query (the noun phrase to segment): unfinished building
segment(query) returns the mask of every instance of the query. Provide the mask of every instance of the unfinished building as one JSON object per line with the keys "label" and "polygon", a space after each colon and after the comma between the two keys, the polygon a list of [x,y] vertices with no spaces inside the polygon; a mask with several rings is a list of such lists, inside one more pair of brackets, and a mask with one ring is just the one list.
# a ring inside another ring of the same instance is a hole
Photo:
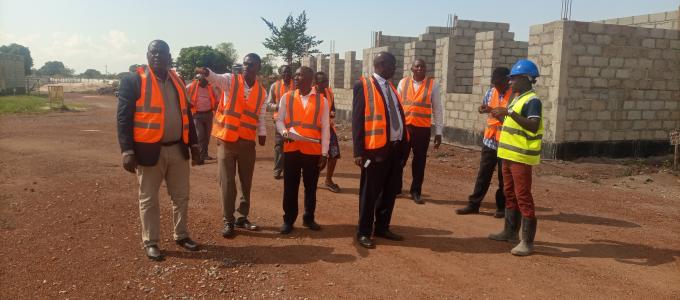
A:
{"label": "unfinished building", "polygon": [[484,93],[489,87],[492,70],[499,66],[509,67],[520,58],[528,58],[539,65],[541,75],[535,88],[543,103],[544,124],[545,128],[543,158],[572,159],[585,156],[634,157],[663,154],[670,152],[668,132],[680,127],[680,35],[679,10],[660,13],[591,22],[562,20],[531,26],[528,42],[518,41],[507,23],[455,20],[452,27],[427,27],[424,33],[417,37],[391,36],[376,32],[372,47],[363,49],[362,60],[357,60],[355,51],[348,51],[341,57],[338,53],[324,54],[304,58],[302,64],[327,73],[336,94],[336,106],[338,117],[347,118],[351,115],[352,86],[362,74],[371,74],[373,70],[372,58],[380,51],[389,51],[397,57],[397,70],[393,80],[395,84],[405,75],[409,75],[409,65],[416,58],[423,58],[428,64],[428,72],[440,85],[445,108],[444,139],[449,142],[472,145],[480,145],[486,116],[478,114],[476,110]]}

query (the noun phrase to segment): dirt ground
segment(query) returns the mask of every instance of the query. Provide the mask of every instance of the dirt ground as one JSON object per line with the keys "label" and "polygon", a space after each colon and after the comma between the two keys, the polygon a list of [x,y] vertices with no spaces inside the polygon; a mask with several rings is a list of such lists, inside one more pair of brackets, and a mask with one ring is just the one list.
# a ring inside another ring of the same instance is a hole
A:
{"label": "dirt ground", "polygon": [[[415,205],[410,199],[398,198],[391,229],[406,236],[402,243],[377,239],[377,249],[367,250],[356,246],[353,240],[358,213],[358,169],[351,163],[351,141],[344,141],[335,181],[344,189],[339,195],[319,189],[317,217],[323,231],[312,232],[299,226],[287,237],[276,232],[282,221],[282,182],[272,179],[273,141],[271,127],[266,147],[258,147],[250,219],[264,228],[258,232],[239,232],[234,239],[223,239],[219,233],[222,225],[215,163],[192,168],[189,224],[193,238],[202,244],[202,252],[187,253],[172,242],[170,200],[164,192],[162,196],[162,249],[167,257],[164,262],[149,262],[141,248],[136,179],[123,170],[116,137],[114,97],[67,94],[66,104],[86,103],[87,111],[0,116],[0,299],[33,298],[291,298],[295,299],[346,298],[383,299],[500,298],[613,298],[680,299],[680,179],[668,171],[667,157],[643,161],[587,159],[577,162],[546,161],[535,170],[533,191],[538,210],[538,230],[535,255],[521,258],[508,254],[513,245],[487,240],[486,235],[501,230],[502,220],[491,218],[494,207],[491,192],[484,202],[482,215],[456,216],[453,209],[465,204],[477,171],[479,151],[446,145],[429,156],[424,187],[425,205]],[[410,185],[410,167],[405,168],[404,186]]]}

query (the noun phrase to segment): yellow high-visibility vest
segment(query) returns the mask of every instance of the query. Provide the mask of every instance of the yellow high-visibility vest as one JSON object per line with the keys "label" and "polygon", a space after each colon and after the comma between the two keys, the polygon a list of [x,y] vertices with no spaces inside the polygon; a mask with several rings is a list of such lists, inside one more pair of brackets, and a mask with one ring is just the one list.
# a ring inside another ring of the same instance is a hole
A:
{"label": "yellow high-visibility vest", "polygon": [[[536,165],[540,163],[541,144],[544,131],[542,116],[536,134],[525,129],[521,126],[510,116],[506,116],[502,127],[499,141],[497,154],[499,158],[530,165]],[[539,98],[533,90],[517,96],[509,106],[515,113],[520,114],[524,105],[531,100]]]}

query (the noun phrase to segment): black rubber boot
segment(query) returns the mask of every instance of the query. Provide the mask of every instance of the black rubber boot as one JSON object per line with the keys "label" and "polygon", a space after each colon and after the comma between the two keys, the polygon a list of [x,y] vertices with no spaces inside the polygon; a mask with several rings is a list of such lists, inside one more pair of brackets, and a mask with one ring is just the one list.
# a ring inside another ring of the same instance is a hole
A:
{"label": "black rubber boot", "polygon": [[520,243],[515,247],[511,251],[512,254],[518,256],[526,256],[530,255],[533,251],[533,244],[536,232],[537,222],[537,218],[522,218],[522,239]]}
{"label": "black rubber boot", "polygon": [[505,217],[504,228],[502,232],[495,234],[490,234],[488,237],[489,239],[499,241],[507,241],[514,242],[519,240],[520,219],[521,217],[519,210],[505,208]]}

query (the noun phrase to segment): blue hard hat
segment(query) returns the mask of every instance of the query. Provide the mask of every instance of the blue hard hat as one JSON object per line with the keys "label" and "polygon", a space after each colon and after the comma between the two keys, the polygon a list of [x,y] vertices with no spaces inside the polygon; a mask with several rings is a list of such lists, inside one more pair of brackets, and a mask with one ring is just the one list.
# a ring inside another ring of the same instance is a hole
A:
{"label": "blue hard hat", "polygon": [[523,75],[527,75],[533,78],[539,77],[540,76],[538,68],[535,63],[529,60],[525,59],[520,59],[515,63],[511,69],[510,76]]}

